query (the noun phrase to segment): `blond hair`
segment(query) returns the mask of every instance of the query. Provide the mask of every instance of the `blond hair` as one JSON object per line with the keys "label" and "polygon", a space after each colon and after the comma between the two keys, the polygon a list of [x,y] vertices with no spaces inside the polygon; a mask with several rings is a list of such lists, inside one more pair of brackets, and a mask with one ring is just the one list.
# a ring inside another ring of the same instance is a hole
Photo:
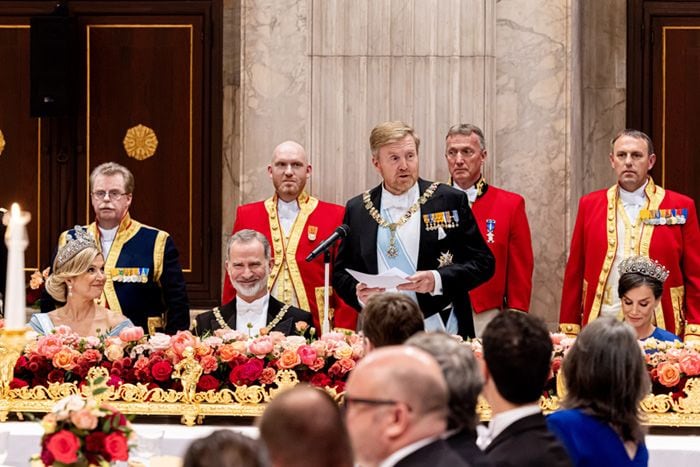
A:
{"label": "blond hair", "polygon": [[57,264],[58,262],[54,261],[52,272],[47,279],[45,287],[47,291],[56,301],[65,302],[67,297],[67,287],[66,280],[76,277],[86,272],[97,256],[101,254],[96,246],[89,246],[80,251],[71,258],[62,264]]}
{"label": "blond hair", "polygon": [[414,139],[417,153],[420,145],[420,139],[415,133],[414,129],[406,123],[401,121],[386,121],[375,126],[370,135],[369,141],[372,154],[373,157],[377,157],[380,148],[385,145],[400,140],[409,135]]}
{"label": "blond hair", "polygon": [[120,174],[123,178],[124,182],[124,193],[130,194],[134,192],[135,184],[135,180],[133,175],[129,169],[115,162],[107,162],[98,166],[91,172],[90,179],[90,186],[92,191],[96,177],[100,175],[109,176]]}

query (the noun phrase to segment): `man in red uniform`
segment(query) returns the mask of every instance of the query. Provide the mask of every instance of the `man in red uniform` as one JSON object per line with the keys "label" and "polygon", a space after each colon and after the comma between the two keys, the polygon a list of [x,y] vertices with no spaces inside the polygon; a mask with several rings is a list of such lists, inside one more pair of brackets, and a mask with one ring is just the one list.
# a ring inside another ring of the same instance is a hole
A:
{"label": "man in red uniform", "polygon": [[[304,189],[312,170],[302,146],[292,140],[280,144],[274,149],[272,162],[267,168],[276,193],[267,200],[238,206],[233,232],[245,229],[253,229],[265,235],[272,246],[274,265],[268,281],[270,292],[282,302],[311,312],[315,328],[321,333],[324,320],[324,263],[322,254],[309,263],[305,261],[306,256],[322,241],[330,235],[343,222],[344,210],[342,206],[324,202],[308,195]],[[329,300],[330,328],[356,330],[357,312],[342,301],[331,289]],[[234,291],[229,281],[224,283],[223,303],[228,303],[234,296]]]}
{"label": "man in red uniform", "polygon": [[656,260],[667,268],[670,274],[665,283],[660,307],[655,311],[655,325],[688,339],[700,339],[700,233],[694,201],[688,197],[657,186],[648,174],[656,159],[650,138],[638,130],[622,130],[612,141],[610,161],[618,180],[617,184],[606,190],[595,191],[581,198],[565,272],[560,313],[560,330],[574,336],[590,321],[600,316],[622,317],[618,293],[619,263],[630,255],[642,255]]}
{"label": "man in red uniform", "polygon": [[450,128],[446,137],[446,148],[445,153],[452,184],[456,188],[466,192],[479,229],[495,257],[495,274],[490,280],[469,292],[473,310],[476,336],[480,337],[487,324],[503,309],[513,309],[524,312],[529,311],[534,263],[530,231],[523,196],[487,184],[482,174],[483,162],[487,156],[484,134],[479,127],[469,124],[458,124]]}

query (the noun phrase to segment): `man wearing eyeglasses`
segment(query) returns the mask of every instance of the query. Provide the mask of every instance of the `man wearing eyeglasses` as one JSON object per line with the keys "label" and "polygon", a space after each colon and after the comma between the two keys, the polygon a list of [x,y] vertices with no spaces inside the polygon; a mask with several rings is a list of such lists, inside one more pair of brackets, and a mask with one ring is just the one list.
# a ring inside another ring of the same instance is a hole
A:
{"label": "man wearing eyeglasses", "polygon": [[363,358],[351,373],[347,383],[345,397],[346,423],[355,455],[355,461],[364,467],[403,467],[429,465],[433,467],[458,467],[467,465],[448,445],[442,438],[447,426],[448,404],[448,389],[440,367],[434,358],[425,352],[413,346],[387,346],[373,351]]}
{"label": "man wearing eyeglasses", "polygon": [[[174,242],[167,232],[141,224],[131,218],[128,211],[133,198],[134,182],[133,174],[125,167],[113,162],[108,162],[95,167],[90,176],[91,198],[96,220],[87,227],[95,238],[105,259],[105,271],[106,281],[100,303],[110,309],[122,313],[135,324],[151,332],[164,325],[165,331],[170,334],[189,328],[189,307],[185,281]],[[50,311],[54,304],[42,296],[42,311]],[[62,233],[59,239],[59,247],[66,243],[67,234],[73,230]]]}
{"label": "man wearing eyeglasses", "polygon": [[519,195],[488,184],[483,175],[483,163],[487,156],[484,134],[480,128],[471,124],[459,124],[451,127],[447,132],[445,155],[453,187],[465,192],[480,231],[495,258],[496,264],[494,276],[483,284],[469,291],[473,314],[476,337],[480,337],[487,324],[504,308],[527,312],[530,305],[534,263],[531,236],[523,197]]}

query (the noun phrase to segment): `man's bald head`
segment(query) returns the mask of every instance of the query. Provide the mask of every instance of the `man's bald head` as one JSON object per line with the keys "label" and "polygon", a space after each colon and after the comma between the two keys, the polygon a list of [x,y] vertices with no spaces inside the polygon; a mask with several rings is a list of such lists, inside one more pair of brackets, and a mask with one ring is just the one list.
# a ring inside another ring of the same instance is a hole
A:
{"label": "man's bald head", "polygon": [[428,354],[417,348],[409,346],[388,346],[374,350],[361,360],[348,379],[345,396],[346,412],[346,421],[357,463],[364,465],[376,465],[398,450],[420,440],[441,435],[446,429],[448,398],[447,386],[438,363]]}
{"label": "man's bald head", "polygon": [[311,173],[311,166],[308,162],[304,148],[298,143],[294,141],[286,141],[281,143],[274,149],[271,163],[268,167],[268,172],[276,191],[277,195],[284,201],[289,202],[296,199],[305,188],[307,180]]}
{"label": "man's bald head", "polygon": [[284,467],[300,467],[308,465],[349,467],[353,465],[352,451],[348,434],[337,403],[325,392],[302,384],[275,397],[269,404],[259,422],[260,437],[267,447],[273,466]]}

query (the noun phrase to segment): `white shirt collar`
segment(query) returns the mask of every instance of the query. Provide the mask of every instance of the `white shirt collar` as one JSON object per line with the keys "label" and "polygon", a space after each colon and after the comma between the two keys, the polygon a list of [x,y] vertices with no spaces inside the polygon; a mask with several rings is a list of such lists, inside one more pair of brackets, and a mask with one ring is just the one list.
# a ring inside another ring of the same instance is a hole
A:
{"label": "white shirt collar", "polygon": [[477,191],[476,184],[472,185],[469,187],[465,189],[461,188],[457,183],[453,181],[452,186],[457,189],[466,193],[468,197],[470,205],[471,204],[476,200],[477,195]]}
{"label": "white shirt collar", "polygon": [[395,195],[388,191],[382,183],[381,204],[381,209],[390,209],[392,208],[401,209],[405,211],[409,209],[418,199],[420,194],[417,181],[414,185],[405,192],[399,195]]}
{"label": "white shirt collar", "polygon": [[268,293],[263,296],[257,299],[252,302],[248,302],[240,297],[236,297],[237,302],[236,307],[237,311],[241,311],[243,310],[259,312],[266,311],[269,300],[270,294]]}
{"label": "white shirt collar", "polygon": [[290,232],[300,210],[300,208],[297,200],[295,199],[289,202],[284,201],[280,198],[278,198],[277,206],[278,216],[285,235],[286,235]]}
{"label": "white shirt collar", "polygon": [[490,441],[494,439],[509,426],[520,419],[542,412],[538,403],[533,403],[502,412],[495,415],[491,418],[488,429],[490,433]]}
{"label": "white shirt collar", "polygon": [[648,178],[643,185],[635,191],[631,192],[624,190],[620,185],[619,190],[619,195],[623,205],[642,205],[645,203],[646,197],[645,189],[648,183]]}
{"label": "white shirt collar", "polygon": [[118,225],[110,229],[106,229],[98,226],[98,228],[100,232],[101,239],[105,241],[113,241],[116,236],[117,231],[119,226]]}
{"label": "white shirt collar", "polygon": [[394,452],[381,462],[378,467],[392,467],[402,459],[406,457],[410,454],[439,439],[441,436],[434,436],[432,437],[424,438],[401,448]]}

